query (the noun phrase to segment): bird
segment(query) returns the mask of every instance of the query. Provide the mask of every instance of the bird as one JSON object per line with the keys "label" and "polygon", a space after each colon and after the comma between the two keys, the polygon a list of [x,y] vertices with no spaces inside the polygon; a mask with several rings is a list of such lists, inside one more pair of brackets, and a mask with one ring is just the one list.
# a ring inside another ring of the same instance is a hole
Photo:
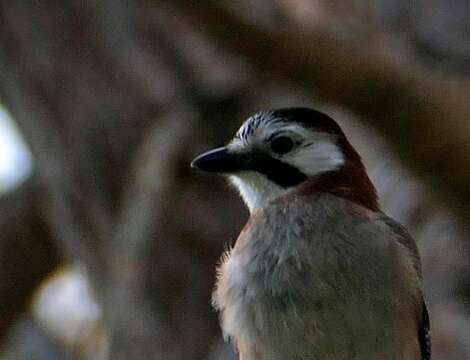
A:
{"label": "bird", "polygon": [[217,269],[216,283],[213,294],[213,305],[219,313],[221,326],[225,339],[231,341],[242,360],[430,360],[431,346],[429,318],[423,294],[420,256],[415,242],[403,226],[385,214],[380,208],[377,193],[358,154],[337,122],[325,113],[306,107],[291,107],[258,112],[247,119],[227,145],[199,155],[191,163],[192,168],[225,175],[238,191],[249,210],[250,216],[235,243],[223,254]]}

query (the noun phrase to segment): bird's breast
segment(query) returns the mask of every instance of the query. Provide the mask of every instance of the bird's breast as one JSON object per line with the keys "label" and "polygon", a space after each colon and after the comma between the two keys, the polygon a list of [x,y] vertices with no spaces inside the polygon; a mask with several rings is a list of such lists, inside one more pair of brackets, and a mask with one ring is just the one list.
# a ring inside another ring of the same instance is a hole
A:
{"label": "bird's breast", "polygon": [[[288,354],[292,354],[302,348],[305,343],[322,336],[321,319],[315,312],[327,311],[328,307],[333,308],[341,296],[331,285],[333,281],[323,277],[323,270],[314,264],[317,258],[329,259],[338,257],[336,250],[319,247],[312,254],[312,236],[321,237],[321,234],[305,234],[305,221],[300,218],[289,218],[289,214],[281,213],[279,219],[266,218],[260,219],[249,229],[245,230],[235,247],[224,258],[219,270],[219,275],[213,302],[221,312],[222,328],[226,337],[234,339],[240,347],[257,354],[265,354],[261,359],[285,359]],[[279,228],[286,221],[290,224],[287,228]],[[273,349],[283,349],[269,354]]]}
{"label": "bird's breast", "polygon": [[[296,206],[295,202],[286,207],[280,206],[253,220],[233,249],[223,258],[213,299],[216,307],[221,313],[222,328],[226,337],[230,337],[245,351],[255,355],[245,358],[266,360],[331,358],[336,359],[395,359],[395,357],[382,357],[387,352],[388,340],[393,336],[397,305],[401,300],[395,284],[394,259],[387,257],[387,241],[379,227],[368,224],[367,220],[346,212],[340,207],[327,207],[320,204],[298,211],[292,211],[288,206]],[[363,352],[364,348],[371,352],[369,357]]]}

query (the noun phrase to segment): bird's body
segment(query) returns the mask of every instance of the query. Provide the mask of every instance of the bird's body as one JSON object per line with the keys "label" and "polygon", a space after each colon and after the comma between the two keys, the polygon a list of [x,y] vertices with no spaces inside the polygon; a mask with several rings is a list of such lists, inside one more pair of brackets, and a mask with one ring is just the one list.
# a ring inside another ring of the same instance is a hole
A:
{"label": "bird's body", "polygon": [[223,333],[233,340],[243,360],[428,360],[430,351],[427,314],[421,291],[420,262],[415,243],[402,227],[380,211],[373,187],[366,174],[360,158],[334,122],[320,113],[307,109],[287,109],[279,111],[262,113],[248,120],[228,147],[197,159],[196,165],[206,170],[228,173],[250,209],[251,216],[233,248],[224,255],[219,269],[213,305],[220,311]]}
{"label": "bird's body", "polygon": [[[225,333],[236,341],[244,360],[326,359],[363,360],[391,359],[398,360],[421,360],[418,338],[418,325],[422,307],[414,301],[420,291],[412,258],[404,255],[410,250],[394,239],[395,234],[384,215],[367,210],[329,194],[305,195],[294,194],[278,199],[253,216],[232,250],[226,256],[221,267],[214,298],[216,306],[222,313],[222,326]],[[402,281],[402,275],[409,281]]]}

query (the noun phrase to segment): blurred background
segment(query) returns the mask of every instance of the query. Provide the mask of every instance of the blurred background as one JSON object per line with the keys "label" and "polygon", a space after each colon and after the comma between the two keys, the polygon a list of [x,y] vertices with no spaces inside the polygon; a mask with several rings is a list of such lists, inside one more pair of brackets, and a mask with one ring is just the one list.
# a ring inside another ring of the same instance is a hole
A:
{"label": "blurred background", "polygon": [[470,1],[433,0],[308,0],[174,1],[157,0],[43,1],[1,0],[0,11],[0,359],[95,359],[236,360],[230,346],[222,342],[217,316],[210,306],[215,266],[222,251],[234,240],[249,215],[236,194],[222,179],[191,171],[188,164],[195,154],[226,142],[245,118],[257,110],[286,106],[311,106],[327,112],[339,122],[361,154],[380,195],[384,211],[405,225],[417,240],[423,262],[424,284],[431,320],[434,360],[470,359]]}

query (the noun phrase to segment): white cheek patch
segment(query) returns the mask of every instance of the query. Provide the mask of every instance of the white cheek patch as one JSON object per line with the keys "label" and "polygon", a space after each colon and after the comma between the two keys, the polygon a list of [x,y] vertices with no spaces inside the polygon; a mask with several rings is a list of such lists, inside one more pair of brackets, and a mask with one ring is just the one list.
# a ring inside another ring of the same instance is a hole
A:
{"label": "white cheek patch", "polygon": [[295,167],[300,171],[308,176],[314,176],[319,174],[337,169],[343,165],[345,161],[343,153],[331,135],[317,133],[314,137],[309,139],[308,144],[301,145],[299,148],[291,153],[284,155],[281,160]]}
{"label": "white cheek patch", "polygon": [[252,214],[258,210],[264,207],[273,200],[287,193],[291,189],[286,189],[281,187],[268,179],[263,175],[259,173],[251,171],[246,171],[230,175],[229,179],[236,188]]}

